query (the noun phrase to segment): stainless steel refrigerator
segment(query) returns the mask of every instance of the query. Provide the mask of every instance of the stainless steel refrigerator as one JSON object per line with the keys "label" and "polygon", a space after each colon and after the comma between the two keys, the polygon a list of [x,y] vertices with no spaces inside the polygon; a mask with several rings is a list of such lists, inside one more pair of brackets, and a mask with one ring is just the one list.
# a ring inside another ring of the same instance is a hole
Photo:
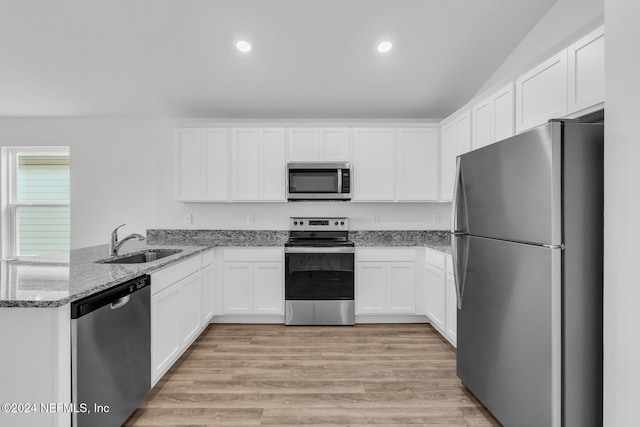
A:
{"label": "stainless steel refrigerator", "polygon": [[452,238],[455,280],[458,294],[457,331],[457,372],[463,384],[507,427],[544,426],[585,427],[602,425],[602,312],[603,204],[603,124],[555,121],[513,137],[459,156],[454,197]]}

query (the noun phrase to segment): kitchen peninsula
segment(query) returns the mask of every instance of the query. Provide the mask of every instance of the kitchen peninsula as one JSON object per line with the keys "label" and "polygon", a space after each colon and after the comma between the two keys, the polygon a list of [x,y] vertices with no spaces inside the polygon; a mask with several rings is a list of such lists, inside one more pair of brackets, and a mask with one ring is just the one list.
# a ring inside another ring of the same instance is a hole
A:
{"label": "kitchen peninsula", "polygon": [[[70,383],[71,371],[71,355],[70,308],[72,302],[114,287],[129,280],[148,274],[152,277],[152,300],[170,288],[172,271],[177,271],[179,266],[189,264],[198,275],[195,300],[198,304],[197,310],[190,310],[196,323],[181,351],[187,348],[209,322],[233,321],[234,317],[226,317],[211,303],[211,310],[205,309],[205,302],[214,298],[214,278],[222,276],[222,272],[215,272],[214,253],[223,253],[226,248],[236,249],[281,251],[287,236],[287,231],[257,230],[147,230],[147,243],[127,242],[119,258],[149,250],[179,250],[180,252],[155,261],[139,264],[100,263],[109,259],[107,245],[103,245],[73,250],[68,253],[37,257],[29,261],[15,260],[1,262],[0,269],[0,333],[5,341],[1,356],[3,386],[0,390],[0,401],[18,404],[37,404],[35,413],[0,413],[0,424],[69,426],[72,412]],[[351,231],[350,236],[358,249],[409,248],[434,249],[444,254],[449,253],[448,233],[440,231]],[[173,355],[168,364],[159,364],[152,377],[153,384],[179,356],[181,352]],[[40,405],[61,404],[47,413],[40,411]],[[269,321],[278,321],[282,316],[272,316]],[[421,309],[421,321],[428,321]],[[422,290],[415,295],[424,298]],[[260,322],[259,316],[250,318]],[[174,282],[180,281],[174,273]]]}

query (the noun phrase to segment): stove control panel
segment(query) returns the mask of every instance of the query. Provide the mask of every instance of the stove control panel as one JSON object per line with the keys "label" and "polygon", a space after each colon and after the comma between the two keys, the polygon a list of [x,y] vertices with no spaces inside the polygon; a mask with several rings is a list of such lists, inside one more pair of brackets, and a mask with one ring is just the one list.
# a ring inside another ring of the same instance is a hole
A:
{"label": "stove control panel", "polygon": [[315,230],[320,231],[349,231],[348,218],[344,217],[326,217],[322,218],[314,217],[290,217],[290,231],[311,231]]}

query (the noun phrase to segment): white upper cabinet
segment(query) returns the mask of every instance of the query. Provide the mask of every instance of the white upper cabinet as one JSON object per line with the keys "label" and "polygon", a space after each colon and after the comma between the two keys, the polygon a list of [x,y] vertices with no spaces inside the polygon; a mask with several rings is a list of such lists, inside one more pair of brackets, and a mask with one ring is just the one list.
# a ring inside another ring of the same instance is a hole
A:
{"label": "white upper cabinet", "polygon": [[286,152],[286,141],[284,129],[279,128],[277,129],[264,129],[261,131],[260,162],[260,193],[259,200],[270,201],[285,201]]}
{"label": "white upper cabinet", "polygon": [[353,174],[354,178],[353,201],[398,201],[402,202],[415,201],[438,201],[438,128],[419,128],[354,128],[354,149]]}
{"label": "white upper cabinet", "polygon": [[472,110],[472,122],[473,126],[472,135],[472,145],[474,149],[476,149],[491,144],[493,141],[492,128],[492,102],[491,98],[488,98],[483,101],[475,105]]}
{"label": "white upper cabinet", "polygon": [[477,103],[472,109],[472,141],[473,149],[477,149],[509,137],[514,135],[514,105],[513,84],[510,84],[490,96],[481,102]]}
{"label": "white upper cabinet", "polygon": [[451,201],[453,197],[453,191],[456,168],[456,157],[471,150],[471,113],[467,111],[458,115],[442,127],[441,156],[441,201]]}
{"label": "white upper cabinet", "polygon": [[497,142],[514,135],[515,131],[514,92],[514,85],[511,83],[506,86],[491,96],[492,122],[491,131],[492,129],[492,142]]}
{"label": "white upper cabinet", "polygon": [[565,49],[525,74],[516,80],[516,132],[518,133],[545,123],[550,119],[564,117],[567,113],[568,82],[567,75],[567,50]]}
{"label": "white upper cabinet", "polygon": [[438,143],[438,128],[401,128],[397,130],[396,149],[396,201],[438,201],[438,174],[439,170]]}
{"label": "white upper cabinet", "polygon": [[288,161],[343,161],[347,162],[351,160],[351,132],[349,128],[289,128],[287,145],[288,147]]}
{"label": "white upper cabinet", "polygon": [[175,182],[174,196],[177,201],[192,202],[215,201],[228,201],[229,168],[229,129],[222,128],[188,129],[176,129],[174,143],[175,173]]}
{"label": "white upper cabinet", "polygon": [[594,105],[604,102],[605,42],[604,27],[601,27],[575,43],[568,48],[568,61],[569,77],[568,100],[568,112],[573,113]]}
{"label": "white upper cabinet", "polygon": [[353,196],[353,201],[394,201],[394,128],[355,128],[354,133]]}
{"label": "white upper cabinet", "polygon": [[285,134],[283,128],[233,128],[232,133],[232,200],[237,201],[285,201]]}

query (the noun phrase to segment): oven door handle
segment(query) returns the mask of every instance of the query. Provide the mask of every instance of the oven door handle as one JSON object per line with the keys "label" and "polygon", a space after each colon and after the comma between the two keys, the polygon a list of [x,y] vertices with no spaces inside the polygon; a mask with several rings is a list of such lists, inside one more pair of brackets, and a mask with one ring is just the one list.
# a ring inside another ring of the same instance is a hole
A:
{"label": "oven door handle", "polygon": [[355,247],[285,247],[285,253],[355,253]]}

